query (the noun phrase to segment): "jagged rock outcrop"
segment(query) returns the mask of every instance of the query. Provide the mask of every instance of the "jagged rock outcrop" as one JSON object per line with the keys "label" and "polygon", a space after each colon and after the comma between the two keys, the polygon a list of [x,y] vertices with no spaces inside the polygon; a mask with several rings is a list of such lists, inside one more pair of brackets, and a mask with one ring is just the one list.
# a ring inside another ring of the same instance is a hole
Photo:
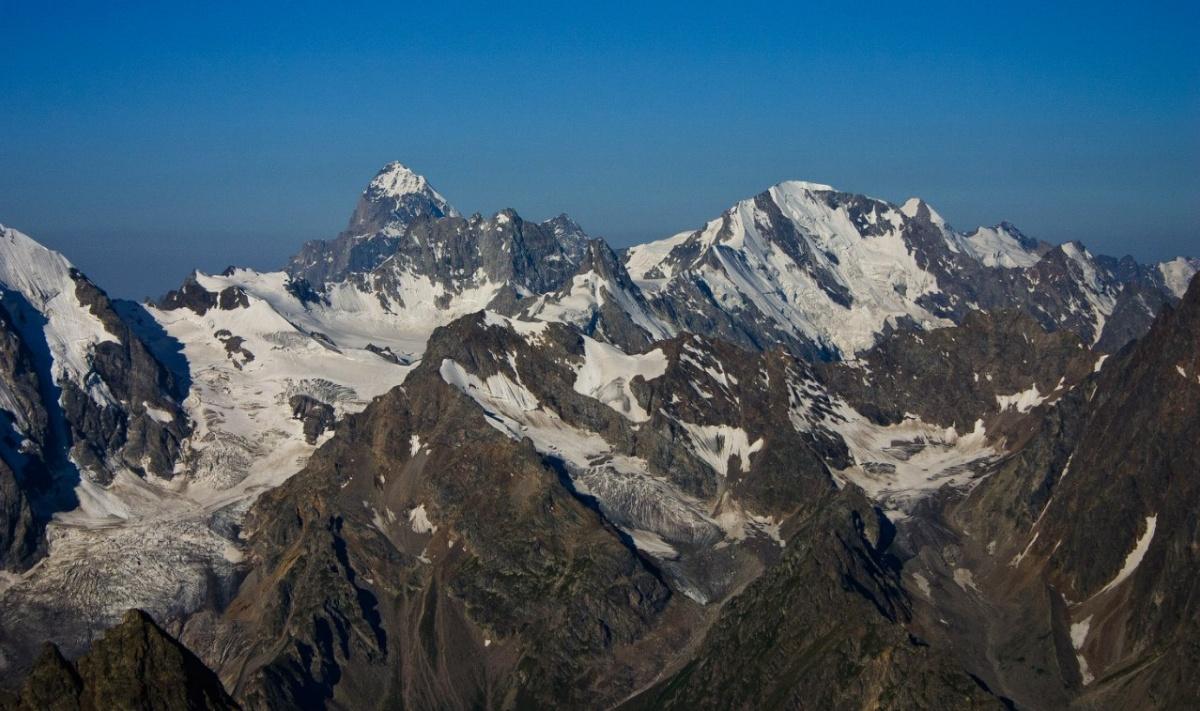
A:
{"label": "jagged rock outcrop", "polygon": [[207,291],[193,276],[189,276],[177,290],[170,291],[160,301],[158,306],[166,311],[181,308],[187,308],[201,315],[214,308],[225,310],[249,307],[245,291],[236,286],[231,286],[216,292]]}
{"label": "jagged rock outcrop", "polygon": [[186,390],[179,375],[160,362],[135,331],[122,319],[105,293],[77,271],[72,270],[77,299],[115,338],[96,343],[90,357],[91,372],[106,386],[112,402],[99,407],[95,398],[69,380],[62,383],[62,407],[76,443],[71,450],[74,460],[82,467],[96,472],[96,480],[106,484],[120,466],[137,473],[147,473],[170,479],[183,442],[191,430],[179,401]]}
{"label": "jagged rock outcrop", "polygon": [[239,708],[225,691],[217,677],[193,654],[160,628],[150,617],[140,610],[130,610],[120,624],[104,633],[83,656],[74,662],[66,660],[54,645],[47,644],[18,692],[12,698],[0,699],[0,707],[14,711],[57,710],[99,711],[103,709],[144,709],[148,711],[202,711]]}
{"label": "jagged rock outcrop", "polygon": [[298,394],[292,396],[289,400],[293,418],[299,420],[303,423],[305,439],[312,445],[324,432],[332,428],[335,422],[335,412],[332,406],[308,395]]}

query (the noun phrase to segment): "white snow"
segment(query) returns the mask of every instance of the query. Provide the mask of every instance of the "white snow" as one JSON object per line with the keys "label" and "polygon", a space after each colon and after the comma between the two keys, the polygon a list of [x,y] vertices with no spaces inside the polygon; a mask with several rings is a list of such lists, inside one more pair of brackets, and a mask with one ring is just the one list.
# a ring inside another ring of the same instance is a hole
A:
{"label": "white snow", "polygon": [[613,346],[584,337],[585,353],[584,363],[578,372],[573,388],[576,392],[598,400],[634,422],[646,422],[650,416],[637,401],[630,384],[634,377],[640,376],[649,382],[665,373],[668,362],[665,354],[660,348],[641,355],[628,355]]}
{"label": "white snow", "polygon": [[1090,684],[1094,679],[1082,650],[1083,645],[1086,641],[1092,618],[1090,615],[1088,617],[1078,622],[1072,624],[1070,628],[1070,636],[1073,646],[1076,651],[1076,659],[1078,663],[1080,674],[1084,685]]}
{"label": "white snow", "polygon": [[1092,616],[1091,615],[1078,622],[1072,623],[1070,630],[1070,635],[1073,646],[1076,650],[1081,649],[1086,641],[1090,626]]}
{"label": "white snow", "polygon": [[1160,263],[1158,267],[1165,284],[1177,298],[1182,298],[1186,292],[1187,288],[1196,272],[1200,267],[1200,260],[1178,257],[1172,260]]}
{"label": "white snow", "polygon": [[[192,372],[192,391],[183,404],[196,429],[185,448],[190,460],[190,484],[193,489],[206,489],[208,496],[227,497],[280,483],[298,470],[314,448],[304,440],[301,424],[292,418],[287,402],[293,394],[306,394],[334,406],[337,416],[361,410],[369,400],[400,384],[411,369],[390,362],[363,348],[368,342],[392,348],[394,352],[411,352],[409,338],[394,328],[373,330],[354,321],[354,312],[336,314],[318,307],[309,311],[284,288],[286,278],[280,273],[263,274],[239,269],[229,276],[198,275],[197,282],[215,292],[232,285],[244,288],[250,306],[228,310],[211,309],[202,316],[183,308],[170,311],[147,308],[168,334],[180,342]],[[245,340],[241,345],[255,356],[239,369],[229,359],[223,342],[214,335],[221,329]],[[336,344],[335,351],[310,334],[322,333]],[[371,333],[357,337],[360,328]]]}
{"label": "white snow", "polygon": [[996,227],[980,227],[970,234],[962,236],[960,244],[977,259],[986,266],[1008,268],[1027,268],[1037,263],[1040,258],[1036,253],[1028,250],[1019,243],[1018,239],[1001,226]]}
{"label": "white snow", "polygon": [[156,421],[163,424],[168,424],[173,421],[173,419],[170,413],[159,408],[154,407],[143,401],[143,406],[147,415]]}
{"label": "white snow", "polygon": [[1029,388],[1010,395],[997,395],[996,399],[999,410],[1014,409],[1025,414],[1047,400],[1049,396],[1040,393],[1036,383]]}
{"label": "white snow", "polygon": [[[71,263],[59,253],[49,249],[17,230],[0,225],[0,286],[21,295],[44,320],[43,331],[52,359],[51,372],[55,380],[70,379],[100,405],[114,403],[112,395],[100,379],[87,377],[91,370],[90,360],[95,344],[117,340],[76,296],[76,284],[70,275]],[[18,305],[7,300],[5,306],[11,311],[19,311]]]}
{"label": "white snow", "polygon": [[[1035,532],[1025,548],[1022,552],[1013,558],[1009,563],[1009,567],[1017,567],[1024,558],[1030,551],[1040,535],[1040,530],[1039,532]],[[1044,514],[1045,509],[1044,507],[1043,512]]]}
{"label": "white snow", "polygon": [[[771,188],[767,193],[806,244],[813,263],[800,265],[758,227],[770,218],[760,210],[754,199],[744,200],[698,232],[634,251],[629,259],[632,274],[640,283],[656,265],[669,275],[669,281],[685,279],[701,280],[722,307],[731,310],[752,307],[782,332],[831,346],[848,355],[872,345],[878,332],[888,323],[907,317],[928,328],[951,323],[935,317],[916,302],[923,295],[939,292],[935,276],[921,269],[903,239],[903,216],[887,203],[878,202],[875,208],[888,228],[883,234],[867,237],[861,234],[845,206],[833,208],[811,183],[785,182]],[[696,240],[702,256],[675,269],[664,260],[671,247],[685,240]],[[848,307],[836,303],[818,279],[816,273],[853,294],[853,303]],[[666,284],[646,285],[666,289]]]}
{"label": "white snow", "polygon": [[1148,550],[1155,534],[1157,515],[1146,517],[1145,530],[1136,542],[1133,549],[1128,553],[1121,569],[1113,579],[1100,590],[1097,595],[1113,589],[1130,577],[1140,564]]}
{"label": "white snow", "polygon": [[727,425],[702,425],[679,421],[679,423],[687,432],[693,452],[723,477],[728,476],[728,462],[731,457],[736,457],[739,462],[739,468],[743,473],[750,470],[750,456],[762,449],[764,441],[761,437],[751,443],[745,430]]}
{"label": "white snow", "polygon": [[415,456],[420,450],[422,445],[418,434],[413,434],[410,438],[410,456]]}
{"label": "white snow", "polygon": [[654,340],[660,340],[674,336],[674,330],[650,312],[631,294],[610,280],[603,278],[593,270],[573,276],[570,286],[561,293],[541,296],[523,312],[525,317],[542,321],[567,323],[582,327],[591,322],[607,301],[611,300]]}
{"label": "white snow", "polygon": [[834,416],[824,422],[824,426],[842,436],[854,461],[853,466],[835,473],[841,482],[851,482],[859,486],[893,518],[903,518],[917,501],[945,486],[968,489],[986,472],[999,453],[989,444],[982,420],[976,422],[971,432],[961,435],[952,427],[940,428],[911,415],[897,425],[883,426],[871,422],[840,400]]}
{"label": "white snow", "polygon": [[466,370],[452,359],[443,359],[440,368],[440,374],[445,382],[461,390],[486,407],[491,416],[488,420],[489,424],[508,434],[515,433],[516,429],[502,419],[506,415],[514,412],[523,413],[537,410],[541,407],[535,395],[518,382],[515,382],[503,373],[496,373],[489,376],[484,380]]}
{"label": "white snow", "polygon": [[527,321],[510,318],[489,310],[484,312],[484,321],[486,326],[497,326],[508,329],[522,336],[525,341],[532,344],[539,340],[548,325],[548,321]]}
{"label": "white snow", "polygon": [[[692,236],[695,232],[682,232],[667,238],[630,247],[626,255],[625,267],[630,276],[643,291],[652,292],[667,282],[673,274],[673,266],[665,261],[672,250]],[[650,278],[645,275],[657,266],[664,275],[660,278]]]}
{"label": "white snow", "polygon": [[409,195],[420,195],[430,199],[447,215],[458,216],[457,212],[429,183],[425,177],[415,173],[399,162],[390,162],[378,173],[369,184],[364,194],[372,193],[397,199]]}
{"label": "white snow", "polygon": [[436,533],[437,527],[429,521],[424,504],[420,504],[409,511],[408,518],[411,527],[414,532],[423,534]]}
{"label": "white snow", "polygon": [[1112,313],[1116,303],[1116,296],[1110,293],[1099,278],[1092,255],[1074,242],[1066,242],[1061,247],[1064,253],[1077,267],[1078,273],[1072,274],[1088,303],[1087,306],[1091,313],[1094,326],[1094,337],[1091,345],[1098,343],[1102,335],[1107,319]]}

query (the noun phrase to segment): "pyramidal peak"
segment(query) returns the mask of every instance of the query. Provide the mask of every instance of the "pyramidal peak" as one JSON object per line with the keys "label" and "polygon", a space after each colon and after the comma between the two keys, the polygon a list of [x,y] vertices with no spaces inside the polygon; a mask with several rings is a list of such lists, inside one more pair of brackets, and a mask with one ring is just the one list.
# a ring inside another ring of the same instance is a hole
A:
{"label": "pyramidal peak", "polygon": [[363,192],[364,199],[371,202],[382,201],[394,201],[398,203],[412,197],[426,201],[438,211],[447,216],[458,216],[458,212],[451,206],[444,196],[433,187],[426,177],[414,171],[399,161],[392,161],[383,166],[370,182]]}
{"label": "pyramidal peak", "polygon": [[900,209],[903,214],[910,218],[918,218],[922,208],[927,211],[930,222],[940,227],[948,227],[945,219],[928,204],[925,200],[915,197],[911,197],[903,203]]}
{"label": "pyramidal peak", "polygon": [[386,164],[374,177],[364,192],[368,193],[374,191],[381,194],[396,196],[408,194],[420,194],[433,191],[425,177],[415,172],[399,161],[393,161]]}

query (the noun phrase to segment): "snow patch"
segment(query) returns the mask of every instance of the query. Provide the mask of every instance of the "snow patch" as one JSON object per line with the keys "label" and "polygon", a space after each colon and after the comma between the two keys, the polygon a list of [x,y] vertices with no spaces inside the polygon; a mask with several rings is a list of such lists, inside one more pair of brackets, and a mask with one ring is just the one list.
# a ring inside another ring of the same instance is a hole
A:
{"label": "snow patch", "polygon": [[1030,388],[1010,395],[996,395],[996,402],[1001,411],[1012,408],[1022,413],[1028,412],[1045,401],[1050,396],[1041,394],[1035,382]]}
{"label": "snow patch", "polygon": [[1157,266],[1167,288],[1178,298],[1182,299],[1193,277],[1200,266],[1200,260],[1178,257],[1172,260],[1161,263]]}
{"label": "snow patch", "polygon": [[969,253],[986,266],[1005,268],[1027,268],[1036,264],[1041,259],[1036,253],[1026,249],[1015,236],[1002,226],[992,228],[980,227],[974,232],[961,238],[960,244],[966,248]]}
{"label": "snow patch", "polygon": [[640,376],[649,382],[665,373],[668,361],[663,349],[656,349],[645,354],[629,355],[612,346],[584,336],[585,362],[578,372],[573,388],[575,392],[598,400],[633,422],[646,422],[650,416],[638,403],[630,384],[634,377]]}
{"label": "snow patch", "polygon": [[409,511],[408,518],[411,527],[414,532],[421,534],[427,534],[436,533],[437,527],[429,521],[424,504],[420,504]]}
{"label": "snow patch", "polygon": [[1155,535],[1157,515],[1146,517],[1145,530],[1136,542],[1134,548],[1128,553],[1121,569],[1113,579],[1096,594],[1101,594],[1113,589],[1130,577],[1140,564],[1148,550]]}
{"label": "snow patch", "polygon": [[687,432],[693,450],[698,456],[723,477],[728,476],[728,462],[731,457],[736,457],[739,461],[739,471],[746,472],[750,467],[750,456],[762,449],[764,441],[761,437],[751,443],[745,430],[725,425],[702,425],[684,422],[678,422]]}
{"label": "snow patch", "polygon": [[[883,426],[873,423],[843,402],[838,402],[835,412],[823,421],[823,426],[842,436],[855,464],[834,474],[841,484],[851,482],[859,486],[893,518],[903,518],[917,501],[945,486],[968,489],[988,471],[998,452],[987,443],[987,435],[982,420],[976,422],[971,432],[961,435],[952,427],[942,428],[928,424],[913,415],[896,425]],[[794,425],[800,420],[793,416]]]}
{"label": "snow patch", "polygon": [[171,414],[167,411],[151,406],[144,400],[142,404],[147,415],[152,419],[161,424],[170,424],[173,420]]}

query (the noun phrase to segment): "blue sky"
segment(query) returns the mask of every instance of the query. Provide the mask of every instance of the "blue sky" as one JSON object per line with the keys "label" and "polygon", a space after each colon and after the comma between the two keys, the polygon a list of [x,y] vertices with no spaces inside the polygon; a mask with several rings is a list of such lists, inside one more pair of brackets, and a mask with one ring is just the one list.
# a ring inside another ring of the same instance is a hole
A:
{"label": "blue sky", "polygon": [[159,295],[196,267],[213,270],[232,264],[280,266],[303,240],[332,236],[344,226],[359,192],[380,165],[397,158],[426,175],[462,212],[490,212],[508,206],[538,220],[565,211],[618,247],[698,226],[732,203],[783,179],[807,179],[896,201],[919,194],[959,228],[1010,220],[1030,234],[1053,242],[1079,238],[1094,251],[1155,259],[1200,251],[1200,62],[1195,39],[1200,9],[1193,3],[1090,4],[1058,8],[1012,3],[942,5],[738,3],[721,7],[609,2],[586,8],[573,4],[423,3],[419,4],[227,3],[43,3],[0,0],[0,219],[61,250],[115,295]]}

